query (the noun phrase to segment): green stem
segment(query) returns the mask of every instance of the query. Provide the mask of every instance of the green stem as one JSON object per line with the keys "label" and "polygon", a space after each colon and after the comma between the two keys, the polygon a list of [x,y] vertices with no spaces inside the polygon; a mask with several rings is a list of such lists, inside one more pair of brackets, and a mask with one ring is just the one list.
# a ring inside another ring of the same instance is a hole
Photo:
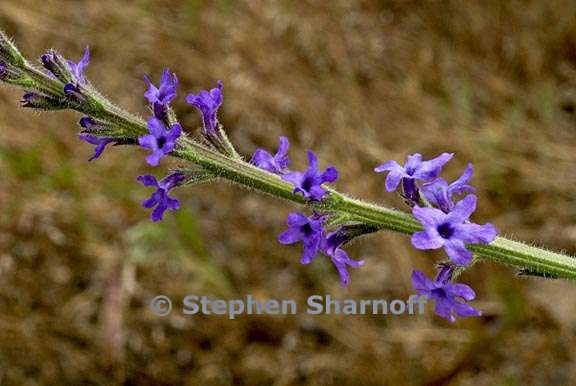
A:
{"label": "green stem", "polygon": [[[389,230],[403,233],[409,235],[422,230],[422,226],[411,214],[354,199],[331,189],[329,194],[321,204],[310,204],[301,196],[292,194],[293,186],[276,175],[263,170],[239,159],[232,159],[190,140],[186,139],[183,143],[182,148],[174,152],[174,156],[194,163],[202,167],[219,177],[224,178],[240,185],[300,204],[312,206],[346,215],[350,221],[362,223],[373,226],[380,230]],[[576,259],[568,256],[538,248],[519,242],[499,237],[489,245],[469,245],[469,249],[475,253],[478,258],[502,263],[537,272],[545,273],[558,277],[576,279]],[[140,122],[141,127],[133,131],[145,130],[144,122]]]}
{"label": "green stem", "polygon": [[[329,193],[321,203],[309,203],[302,196],[293,194],[293,186],[277,176],[244,161],[236,154],[225,156],[184,136],[179,142],[178,148],[172,152],[172,156],[191,162],[217,177],[223,178],[242,186],[246,187],[300,204],[345,216],[349,221],[364,224],[379,230],[390,230],[410,235],[423,229],[421,225],[411,214],[354,199],[329,188]],[[576,258],[535,247],[515,241],[499,237],[489,245],[472,244],[467,247],[474,253],[477,259],[483,259],[514,266],[533,272],[546,274],[557,277],[576,279]],[[127,137],[133,139],[148,132],[146,122],[139,118],[115,106],[96,92],[92,97],[96,103],[92,103],[88,111],[81,106],[71,105],[72,109],[107,120],[120,128]],[[38,89],[58,95],[62,94],[60,87],[56,82],[26,63],[27,72],[38,84]],[[94,112],[94,105],[99,111]]]}
{"label": "green stem", "polygon": [[[229,158],[187,138],[181,142],[180,149],[173,152],[173,156],[189,161],[202,167],[217,176],[249,188],[297,203],[347,215],[350,221],[362,223],[373,226],[380,230],[390,230],[410,235],[424,228],[411,214],[354,199],[329,188],[329,194],[320,204],[311,204],[300,195],[294,195],[292,185],[284,181],[278,176],[239,159]],[[510,265],[563,278],[576,279],[576,262],[575,258],[528,245],[520,242],[499,237],[489,245],[470,244],[469,248],[479,258]],[[137,125],[130,131],[135,132],[147,132],[145,122],[129,114],[131,119],[123,122],[123,126]],[[116,119],[125,119],[117,115]]]}
{"label": "green stem", "polygon": [[532,272],[549,274],[553,277],[572,279],[576,279],[576,258],[544,249],[535,247],[516,241],[501,237],[497,237],[495,241],[488,245],[473,244],[467,247],[481,258],[534,271]]}

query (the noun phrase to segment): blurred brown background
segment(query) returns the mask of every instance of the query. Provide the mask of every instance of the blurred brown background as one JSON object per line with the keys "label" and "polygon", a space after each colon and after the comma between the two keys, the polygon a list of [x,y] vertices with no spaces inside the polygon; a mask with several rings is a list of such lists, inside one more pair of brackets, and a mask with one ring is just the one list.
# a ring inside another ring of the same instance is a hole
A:
{"label": "blurred brown background", "polygon": [[[0,91],[0,385],[176,385],[573,385],[576,374],[576,284],[563,281],[515,278],[513,269],[482,263],[462,277],[478,291],[477,305],[486,316],[451,324],[427,311],[426,316],[332,316],[242,317],[232,322],[223,317],[154,316],[147,305],[159,293],[177,299],[189,293],[231,298],[253,294],[262,298],[295,299],[302,303],[310,295],[327,293],[340,298],[405,298],[411,293],[410,272],[415,267],[433,274],[433,261],[443,255],[413,250],[407,237],[391,234],[372,235],[348,248],[352,257],[366,259],[366,267],[352,271],[352,284],[344,291],[332,266],[322,258],[310,266],[299,265],[300,247],[280,247],[275,240],[293,206],[222,183],[177,191],[183,209],[154,225],[139,203],[151,193],[134,180],[137,175],[152,171],[143,163],[143,152],[135,148],[108,149],[96,163],[86,163],[93,149],[76,139],[78,115],[67,113],[32,114],[18,107],[19,91],[3,87]],[[31,59],[53,46],[76,61],[87,43],[93,48],[88,77],[118,104],[134,112],[146,115],[143,74],[148,73],[157,81],[164,65],[177,73],[181,82],[176,109],[188,131],[200,126],[200,116],[182,101],[186,93],[214,86],[218,78],[225,83],[221,120],[240,150],[250,155],[257,146],[276,149],[279,134],[289,136],[294,168],[305,167],[305,148],[316,150],[324,165],[336,164],[342,173],[337,188],[363,198],[402,208],[402,201],[383,190],[383,177],[370,172],[379,162],[419,151],[429,158],[445,150],[457,153],[445,172],[456,178],[469,160],[476,165],[474,181],[481,199],[476,221],[491,221],[506,235],[576,254],[576,2],[567,0],[511,1],[366,1],[100,0],[3,0],[0,4],[0,24]]]}

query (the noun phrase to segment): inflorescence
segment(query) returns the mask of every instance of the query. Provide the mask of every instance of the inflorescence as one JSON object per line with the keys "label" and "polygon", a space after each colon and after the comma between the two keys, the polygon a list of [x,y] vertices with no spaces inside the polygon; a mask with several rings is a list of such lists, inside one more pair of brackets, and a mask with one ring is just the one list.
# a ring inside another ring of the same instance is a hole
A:
{"label": "inflorescence", "polygon": [[[166,68],[157,87],[148,76],[143,77],[148,88],[144,93],[150,112],[145,126],[135,117],[117,108],[95,90],[85,75],[90,56],[88,46],[78,64],[68,60],[52,49],[40,58],[44,72],[28,64],[13,44],[0,31],[0,80],[19,86],[26,91],[21,102],[23,107],[45,110],[73,109],[82,113],[80,139],[96,147],[90,161],[100,158],[108,145],[135,145],[147,150],[146,163],[156,168],[167,155],[193,162],[194,167],[179,167],[160,180],[151,174],[137,177],[144,186],[156,188],[151,197],[141,204],[146,208],[154,208],[151,215],[153,221],[161,221],[166,210],[177,211],[180,206],[179,200],[168,195],[171,191],[182,186],[228,176],[211,163],[216,159],[232,162],[226,172],[230,173],[237,167],[252,180],[262,178],[262,184],[280,189],[289,186],[295,201],[305,204],[311,213],[291,212],[286,222],[288,228],[277,237],[281,244],[302,243],[301,264],[310,264],[319,254],[328,257],[338,272],[343,287],[351,281],[348,267],[361,267],[365,262],[351,259],[343,248],[349,241],[382,228],[373,217],[361,214],[357,217],[345,216],[356,211],[338,210],[338,198],[345,197],[325,186],[338,180],[338,170],[332,165],[321,171],[314,151],[307,150],[309,165],[305,171],[290,170],[289,140],[281,136],[276,154],[257,148],[249,162],[244,162],[228,139],[217,115],[223,100],[221,81],[211,90],[188,94],[185,101],[201,112],[203,125],[197,138],[190,139],[178,121],[171,105],[177,96],[178,78]],[[385,162],[374,169],[378,173],[386,173],[385,188],[389,193],[398,190],[411,209],[413,218],[395,215],[406,228],[389,228],[412,234],[412,246],[421,250],[444,249],[448,259],[439,264],[436,278],[432,280],[416,269],[411,276],[415,291],[435,301],[435,312],[453,322],[457,317],[480,316],[481,312],[466,303],[476,298],[474,291],[467,285],[454,283],[455,276],[473,263],[475,256],[470,247],[492,244],[498,232],[491,224],[478,225],[469,220],[476,208],[477,198],[469,182],[474,169],[470,163],[459,178],[450,184],[440,176],[443,168],[453,157],[453,153],[445,153],[425,162],[420,153],[409,155],[403,166],[393,160]],[[204,152],[204,159],[194,149]],[[251,181],[244,184],[256,187]]]}

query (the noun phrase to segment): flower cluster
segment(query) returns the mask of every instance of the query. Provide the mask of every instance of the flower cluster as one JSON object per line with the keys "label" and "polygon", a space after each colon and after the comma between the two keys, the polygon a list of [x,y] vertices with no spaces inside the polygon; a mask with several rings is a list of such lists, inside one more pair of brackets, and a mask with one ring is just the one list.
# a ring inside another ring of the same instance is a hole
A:
{"label": "flower cluster", "polygon": [[288,156],[289,142],[287,138],[282,136],[280,139],[280,144],[275,156],[263,149],[257,149],[251,159],[251,163],[262,169],[278,175],[285,181],[291,183],[294,187],[293,194],[300,194],[306,199],[312,202],[320,202],[328,192],[324,189],[321,184],[334,182],[338,177],[338,170],[333,166],[329,166],[323,172],[319,170],[317,158],[313,151],[309,150],[307,152],[309,163],[308,169],[304,172],[294,171],[289,171],[288,166],[290,161]]}
{"label": "flower cluster", "polygon": [[304,214],[299,212],[293,212],[288,215],[287,221],[288,229],[278,236],[278,241],[282,244],[290,244],[302,242],[304,250],[301,259],[301,264],[310,264],[318,254],[320,252],[329,257],[339,273],[341,286],[347,286],[350,280],[349,274],[347,270],[347,266],[356,267],[362,266],[365,262],[352,260],[348,255],[341,247],[346,243],[351,240],[353,236],[348,232],[346,227],[343,226],[332,232],[327,233],[325,227],[326,216],[315,213],[308,217]]}
{"label": "flower cluster", "polygon": [[[329,233],[325,228],[327,216],[314,212],[311,217],[299,212],[293,212],[288,215],[287,221],[288,229],[279,235],[278,241],[283,244],[293,244],[301,241],[303,245],[303,253],[301,259],[301,264],[310,264],[319,252],[329,257],[339,273],[341,286],[347,286],[350,280],[347,266],[358,267],[364,265],[363,261],[353,261],[341,247],[353,238],[345,225]],[[280,137],[280,144],[275,156],[263,149],[257,149],[251,159],[251,163],[264,170],[278,175],[285,181],[293,185],[293,194],[299,194],[311,203],[320,203],[328,192],[321,184],[334,182],[338,177],[338,170],[332,166],[327,167],[324,171],[319,170],[317,157],[311,150],[307,151],[309,166],[307,170],[303,172],[288,170],[290,160],[288,156],[289,142],[286,137]]]}
{"label": "flower cluster", "polygon": [[52,78],[59,80],[64,84],[63,89],[64,93],[70,100],[79,103],[86,101],[86,96],[83,87],[88,83],[85,75],[85,71],[90,61],[90,52],[89,47],[86,47],[82,59],[77,63],[71,60],[67,60],[54,50],[50,50],[45,54],[41,56],[41,61],[44,67]]}
{"label": "flower cluster", "polygon": [[[169,118],[170,104],[176,97],[178,84],[177,74],[170,75],[169,69],[164,69],[159,87],[155,86],[146,75],[145,80],[149,88],[144,95],[148,101],[153,114],[148,120],[147,125],[149,130],[149,134],[139,137],[138,142],[142,147],[149,149],[151,153],[146,158],[147,163],[152,166],[157,166],[162,158],[174,151],[183,131],[179,122],[171,123]],[[169,196],[168,192],[172,189],[183,184],[187,178],[183,172],[174,172],[158,182],[154,176],[146,175],[137,178],[146,186],[152,186],[157,188],[150,198],[141,204],[146,208],[156,207],[151,215],[153,221],[161,221],[164,213],[168,208],[175,212],[179,207],[179,201]],[[205,122],[207,112],[202,110]],[[215,120],[215,109],[211,114]],[[223,98],[219,93],[220,103]]]}
{"label": "flower cluster", "polygon": [[[161,160],[177,148],[179,139],[183,134],[183,127],[171,118],[171,102],[176,98],[178,83],[177,75],[164,68],[159,86],[154,85],[147,74],[144,78],[148,88],[144,94],[152,113],[147,122],[148,133],[140,136],[135,142],[118,135],[113,129],[113,122],[102,121],[92,116],[85,116],[80,120],[81,132],[79,138],[84,141],[95,146],[94,155],[88,159],[92,161],[100,157],[108,144],[135,143],[150,151],[145,161],[151,166],[158,166]],[[62,82],[64,94],[75,102],[85,103],[87,90],[82,88],[89,85],[84,73],[89,61],[90,54],[87,46],[81,60],[77,63],[66,59],[53,50],[42,56],[41,61],[51,78]],[[148,175],[139,176],[138,180],[146,186],[157,188],[150,198],[141,204],[146,208],[155,208],[150,216],[153,221],[160,221],[166,209],[178,210],[180,201],[169,196],[169,191],[185,183],[190,176],[183,172],[176,171],[159,181],[154,176]],[[217,111],[222,102],[222,83],[218,81],[218,87],[209,91],[201,91],[198,95],[190,94],[187,98],[188,102],[199,108],[203,116],[205,132],[216,132],[218,128]],[[46,109],[49,101],[48,97],[27,91],[22,100],[22,106]],[[0,71],[5,71],[3,66]]]}
{"label": "flower cluster", "polygon": [[418,193],[417,180],[426,181],[432,181],[440,174],[444,165],[453,157],[453,153],[445,153],[429,161],[422,161],[422,154],[416,153],[407,157],[407,160],[404,166],[399,165],[396,161],[392,160],[385,163],[375,168],[376,173],[388,172],[385,185],[388,192],[392,192],[396,190],[399,184],[402,183],[403,195],[413,205],[420,202]]}
{"label": "flower cluster", "polygon": [[[454,322],[454,315],[461,316],[477,315],[473,312],[463,312],[469,306],[453,301],[458,292],[454,289],[462,289],[463,285],[451,284],[454,268],[458,266],[468,266],[473,258],[472,254],[467,248],[467,244],[488,244],[496,238],[497,230],[490,224],[480,225],[470,222],[470,217],[476,208],[477,197],[471,193],[456,203],[453,197],[474,191],[473,187],[468,184],[473,172],[473,166],[469,164],[460,178],[450,184],[440,176],[443,166],[454,157],[453,153],[444,153],[431,160],[425,161],[419,153],[408,156],[404,167],[395,161],[389,161],[375,168],[377,173],[388,172],[385,185],[387,191],[392,192],[402,186],[402,195],[411,207],[414,217],[419,220],[424,229],[412,235],[412,245],[418,249],[433,249],[444,248],[451,262],[435,282],[425,282],[421,273],[414,273],[422,284],[414,287],[421,293],[427,288],[434,291],[427,294],[437,303],[437,313]],[[289,213],[287,223],[288,229],[277,238],[281,244],[293,244],[299,242],[303,244],[302,264],[308,264],[320,253],[329,257],[337,269],[343,286],[349,283],[348,266],[357,267],[363,265],[362,261],[353,261],[341,247],[357,235],[348,232],[349,226],[345,225],[331,231],[326,230],[327,215],[315,212],[310,216],[297,212]],[[312,204],[320,204],[328,193],[323,184],[333,182],[339,177],[336,168],[330,166],[324,171],[319,170],[317,157],[312,151],[308,150],[309,168],[303,172],[289,170],[289,143],[287,138],[281,136],[279,148],[274,155],[263,149],[257,149],[251,159],[251,163],[262,169],[275,174],[285,181],[293,185],[293,194],[299,194]],[[470,291],[459,297],[466,301],[471,300]],[[444,289],[447,295],[442,297],[438,294]],[[455,309],[454,313],[447,312],[446,309]]]}
{"label": "flower cluster", "polygon": [[[469,164],[462,175],[456,181],[449,183],[439,176],[444,165],[454,156],[450,153],[444,153],[430,161],[423,161],[419,153],[408,156],[405,166],[400,165],[395,161],[389,161],[375,168],[376,173],[388,172],[385,185],[388,192],[395,191],[402,183],[402,195],[412,207],[412,214],[422,225],[424,229],[413,234],[411,242],[415,248],[425,250],[443,248],[452,263],[442,266],[435,281],[428,280],[419,270],[413,273],[413,285],[418,293],[427,295],[436,302],[436,313],[452,321],[456,320],[454,314],[462,317],[480,314],[468,305],[455,301],[455,296],[467,301],[474,299],[474,293],[469,287],[462,284],[451,284],[454,268],[469,266],[474,258],[472,252],[467,248],[467,244],[489,244],[497,237],[497,229],[491,224],[479,225],[471,222],[470,217],[476,209],[477,195],[468,194],[455,204],[453,197],[474,191],[473,187],[468,184],[473,172],[473,166]],[[422,185],[417,184],[422,181]]]}

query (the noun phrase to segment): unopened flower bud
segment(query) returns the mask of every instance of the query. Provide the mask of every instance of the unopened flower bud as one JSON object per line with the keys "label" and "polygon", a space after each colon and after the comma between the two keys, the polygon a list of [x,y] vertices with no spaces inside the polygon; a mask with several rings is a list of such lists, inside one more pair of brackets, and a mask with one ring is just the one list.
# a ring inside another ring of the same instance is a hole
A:
{"label": "unopened flower bud", "polygon": [[85,103],[87,100],[86,96],[84,95],[78,86],[78,85],[71,83],[69,83],[65,85],[64,90],[65,95],[72,101],[81,104]]}
{"label": "unopened flower bud", "polygon": [[59,80],[64,83],[69,83],[72,79],[72,75],[69,67],[67,63],[65,58],[55,50],[49,50],[47,53],[41,56],[41,61],[43,65],[49,72],[53,77]]}
{"label": "unopened flower bud", "polygon": [[117,129],[115,126],[89,116],[85,116],[80,119],[79,124],[83,129],[82,133],[103,135],[101,133],[109,133],[115,136],[119,134]]}
{"label": "unopened flower bud", "polygon": [[67,105],[64,103],[62,101],[32,92],[28,92],[23,95],[21,102],[21,106],[31,108],[45,110],[57,110],[66,109]]}
{"label": "unopened flower bud", "polygon": [[19,86],[25,88],[34,88],[34,82],[23,70],[1,60],[0,61],[0,81]]}

